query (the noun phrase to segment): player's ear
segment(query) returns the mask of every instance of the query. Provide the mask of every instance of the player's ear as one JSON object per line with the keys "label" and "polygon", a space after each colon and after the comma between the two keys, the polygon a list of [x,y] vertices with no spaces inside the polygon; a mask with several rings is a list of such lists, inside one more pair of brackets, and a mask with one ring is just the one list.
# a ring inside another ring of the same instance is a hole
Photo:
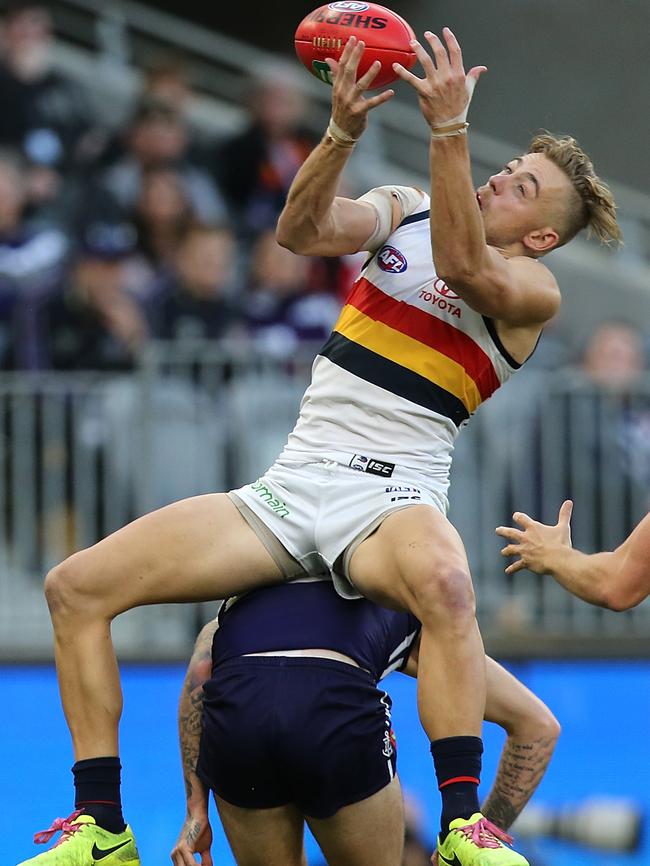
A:
{"label": "player's ear", "polygon": [[524,236],[523,243],[526,248],[537,255],[541,255],[551,250],[557,246],[559,241],[559,233],[549,225],[544,227],[533,231]]}

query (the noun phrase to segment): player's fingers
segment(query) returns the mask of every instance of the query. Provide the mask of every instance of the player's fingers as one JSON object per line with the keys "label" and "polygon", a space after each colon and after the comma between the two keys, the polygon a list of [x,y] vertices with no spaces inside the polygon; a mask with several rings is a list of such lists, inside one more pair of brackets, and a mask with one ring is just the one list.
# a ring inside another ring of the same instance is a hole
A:
{"label": "player's fingers", "polygon": [[389,89],[373,97],[366,99],[366,105],[369,111],[370,110],[386,102],[394,96],[394,91]]}
{"label": "player's fingers", "polygon": [[345,65],[348,61],[357,43],[357,40],[355,36],[350,36],[348,39],[340,56],[339,63]]}
{"label": "player's fingers", "polygon": [[445,68],[449,66],[449,58],[446,50],[438,36],[430,31],[428,31],[424,34],[433,52],[437,69]]}
{"label": "player's fingers", "polygon": [[483,73],[488,71],[486,66],[476,66],[471,68],[466,77],[466,86],[471,96],[476,85],[480,77]]}
{"label": "player's fingers", "polygon": [[463,61],[461,48],[454,34],[448,27],[443,27],[443,34],[449,55],[450,63],[455,72],[463,72]]}
{"label": "player's fingers", "polygon": [[357,82],[357,86],[360,90],[364,91],[369,88],[372,83],[381,70],[381,65],[380,61],[376,60],[371,65],[364,75],[359,78]]}
{"label": "player's fingers", "polygon": [[504,538],[508,539],[512,541],[520,541],[523,536],[523,532],[520,530],[513,527],[504,526],[500,526],[495,529],[496,534]]}
{"label": "player's fingers", "polygon": [[340,69],[339,63],[335,60],[331,58],[326,58],[325,62],[329,67],[332,74],[332,79],[334,80],[338,74]]}
{"label": "player's fingers", "polygon": [[210,850],[205,851],[201,852],[201,866],[213,866],[213,861]]}
{"label": "player's fingers", "polygon": [[358,67],[364,51],[365,49],[365,44],[363,41],[359,40],[352,51],[348,61],[346,62],[344,74],[346,80],[356,81]]}
{"label": "player's fingers", "polygon": [[526,567],[523,561],[520,560],[508,566],[505,570],[505,574],[513,574],[525,568]]}
{"label": "player's fingers", "polygon": [[412,86],[419,92],[425,82],[424,80],[419,78],[412,73],[400,64],[398,63],[393,63],[392,67],[394,72],[403,80],[410,84]]}
{"label": "player's fingers", "polygon": [[565,500],[560,508],[558,520],[558,524],[561,524],[567,527],[569,526],[572,514],[573,506],[573,502],[570,500]]}
{"label": "player's fingers", "polygon": [[535,521],[528,515],[524,513],[519,512],[515,512],[513,515],[513,520],[521,526],[525,528],[532,525]]}
{"label": "player's fingers", "polygon": [[432,59],[428,52],[424,48],[417,40],[412,40],[410,44],[426,76],[428,77],[435,74],[436,69]]}
{"label": "player's fingers", "polygon": [[501,555],[505,557],[516,556],[520,555],[520,546],[516,544],[510,544],[501,549]]}

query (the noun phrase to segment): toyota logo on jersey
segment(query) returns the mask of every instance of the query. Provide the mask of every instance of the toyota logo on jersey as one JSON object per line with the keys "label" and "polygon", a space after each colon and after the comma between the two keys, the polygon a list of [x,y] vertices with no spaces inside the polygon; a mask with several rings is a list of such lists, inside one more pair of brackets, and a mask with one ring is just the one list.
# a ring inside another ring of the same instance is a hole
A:
{"label": "toyota logo on jersey", "polygon": [[379,251],[377,255],[377,259],[380,269],[386,272],[395,274],[404,272],[407,268],[407,261],[404,255],[397,249],[389,245],[384,245]]}
{"label": "toyota logo on jersey", "polygon": [[438,278],[433,283],[434,291],[439,295],[449,300],[459,299],[459,296],[450,289],[442,279]]}

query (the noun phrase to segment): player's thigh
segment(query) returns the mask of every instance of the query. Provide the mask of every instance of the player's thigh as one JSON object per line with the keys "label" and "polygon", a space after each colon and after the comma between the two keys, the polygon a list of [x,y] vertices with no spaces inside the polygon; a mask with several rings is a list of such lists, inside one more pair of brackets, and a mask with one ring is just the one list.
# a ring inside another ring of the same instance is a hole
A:
{"label": "player's thigh", "polygon": [[303,843],[304,823],[304,816],[292,804],[268,809],[246,809],[235,806],[215,795],[215,800],[221,821],[227,838],[238,866],[307,866]]}
{"label": "player's thigh", "polygon": [[379,791],[366,799],[341,809],[332,818],[324,819],[307,818],[309,826],[320,846],[329,866],[401,866],[404,841],[404,816],[402,796],[399,780],[396,776],[392,781]]}
{"label": "player's thigh", "polygon": [[461,538],[449,520],[438,509],[428,505],[416,505],[389,514],[374,533],[362,542],[351,557],[349,568],[349,576],[356,588],[363,594],[389,606],[396,604],[413,610],[413,595],[421,584],[432,580],[441,581],[448,575],[452,578],[459,573],[469,575],[469,566]]}
{"label": "player's thigh", "polygon": [[280,581],[282,575],[274,560],[226,494],[209,494],[182,500],[148,514],[123,527],[93,546],[75,554],[52,572],[55,585],[58,574],[67,589],[75,592],[77,604],[84,601],[90,606],[95,602],[101,610],[115,614],[142,604],[220,599],[264,583]]}

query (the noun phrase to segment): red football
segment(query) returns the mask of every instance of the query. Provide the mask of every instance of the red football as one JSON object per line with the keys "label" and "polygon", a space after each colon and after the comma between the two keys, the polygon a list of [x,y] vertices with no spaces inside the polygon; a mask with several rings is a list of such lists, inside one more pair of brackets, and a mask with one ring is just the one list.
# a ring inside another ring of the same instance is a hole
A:
{"label": "red football", "polygon": [[375,60],[379,60],[383,66],[372,84],[373,88],[385,86],[398,79],[391,66],[396,61],[409,70],[417,59],[409,43],[415,37],[412,28],[401,16],[379,4],[341,0],[320,7],[305,17],[296,30],[295,47],[299,59],[312,74],[327,83],[332,83],[330,70],[324,59],[329,58],[338,60],[349,37],[354,36],[365,43],[365,50],[358,69],[357,78],[361,77]]}

